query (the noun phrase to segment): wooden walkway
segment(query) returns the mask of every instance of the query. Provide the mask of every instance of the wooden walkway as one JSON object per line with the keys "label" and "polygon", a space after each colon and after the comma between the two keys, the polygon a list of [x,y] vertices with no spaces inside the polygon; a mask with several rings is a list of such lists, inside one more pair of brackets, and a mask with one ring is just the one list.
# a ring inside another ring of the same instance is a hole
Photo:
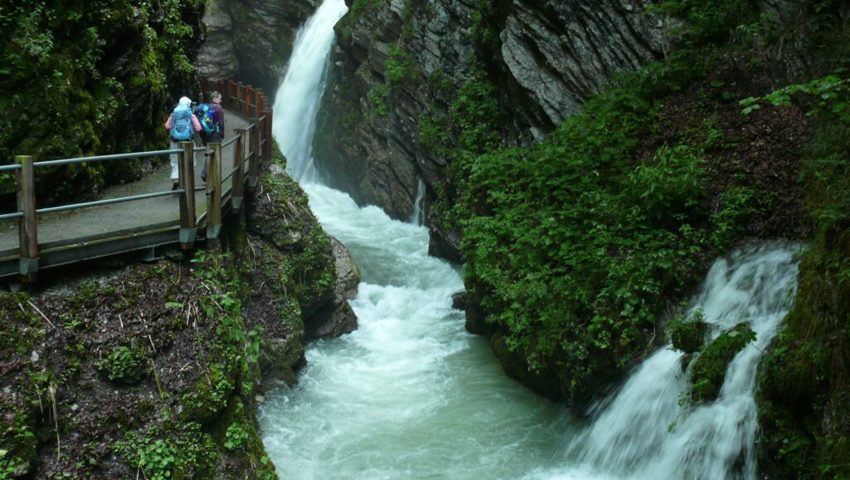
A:
{"label": "wooden walkway", "polygon": [[[150,175],[136,182],[108,188],[96,201],[62,207],[69,210],[47,212],[35,210],[26,215],[27,197],[32,195],[25,187],[25,169],[17,168],[19,196],[18,212],[10,213],[19,217],[0,220],[0,277],[20,276],[30,281],[37,270],[135,250],[153,249],[162,245],[179,243],[185,248],[191,248],[195,241],[217,237],[223,214],[241,207],[243,191],[256,186],[259,164],[271,161],[271,111],[266,108],[267,100],[263,93],[233,82],[219,82],[218,86],[224,97],[226,138],[222,142],[218,162],[214,162],[216,148],[212,144],[206,149],[196,144],[193,162],[181,162],[184,169],[192,172],[193,181],[181,181],[181,189],[171,193],[170,169],[168,161]],[[210,170],[206,184],[200,180],[200,171],[206,161]],[[167,160],[168,153],[138,152],[138,156],[159,156]],[[38,183],[39,159],[35,159],[33,174]],[[122,161],[91,157],[86,161]],[[205,92],[217,86],[204,82]],[[35,242],[30,239],[29,229],[35,234]],[[186,187],[194,190],[191,199]],[[216,193],[218,181],[222,184]],[[237,163],[243,168],[235,169]]]}

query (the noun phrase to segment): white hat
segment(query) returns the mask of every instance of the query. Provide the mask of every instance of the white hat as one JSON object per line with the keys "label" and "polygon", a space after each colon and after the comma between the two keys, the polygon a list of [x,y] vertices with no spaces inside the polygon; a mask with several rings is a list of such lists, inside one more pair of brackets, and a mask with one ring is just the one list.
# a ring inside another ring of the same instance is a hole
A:
{"label": "white hat", "polygon": [[185,96],[180,98],[178,104],[184,106],[190,106],[191,104],[191,99]]}

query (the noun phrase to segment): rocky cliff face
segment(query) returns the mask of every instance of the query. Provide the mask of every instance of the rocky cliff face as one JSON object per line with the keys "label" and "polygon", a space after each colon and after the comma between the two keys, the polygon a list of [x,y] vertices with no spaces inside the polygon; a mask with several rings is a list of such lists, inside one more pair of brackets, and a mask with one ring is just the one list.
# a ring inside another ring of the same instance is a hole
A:
{"label": "rocky cliff face", "polygon": [[[649,60],[663,56],[663,21],[644,12],[640,1],[607,0],[591,4],[576,0],[531,0],[408,2],[398,0],[375,2],[356,0],[337,28],[338,37],[315,145],[321,170],[331,183],[352,193],[359,202],[377,204],[394,217],[406,220],[413,211],[418,178],[423,179],[427,187],[426,208],[443,199],[451,200],[452,186],[446,183],[446,170],[451,163],[451,155],[429,143],[457,144],[452,132],[463,120],[458,113],[464,87],[482,76],[494,85],[500,112],[501,136],[505,145],[527,144],[538,141],[568,116],[576,112],[587,98],[602,88],[619,71],[633,70]],[[431,212],[434,252],[457,257],[457,237]]]}
{"label": "rocky cliff face", "polygon": [[206,30],[206,41],[198,56],[197,63],[199,74],[203,77],[217,80],[235,78],[262,88],[273,93],[277,87],[280,74],[291,54],[293,42],[298,29],[318,5],[318,0],[286,0],[282,1],[262,0],[213,0],[208,3],[203,19]]}

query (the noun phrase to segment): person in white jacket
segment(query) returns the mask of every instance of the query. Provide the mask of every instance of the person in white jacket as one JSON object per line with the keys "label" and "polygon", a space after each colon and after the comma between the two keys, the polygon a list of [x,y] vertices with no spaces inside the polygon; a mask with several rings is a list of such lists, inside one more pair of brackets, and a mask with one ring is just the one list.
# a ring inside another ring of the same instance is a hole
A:
{"label": "person in white jacket", "polygon": [[[200,132],[202,128],[198,120],[193,113],[191,107],[191,99],[185,96],[180,98],[178,104],[170,115],[165,125],[166,130],[170,132],[170,149],[180,149],[179,142],[192,141],[194,137],[194,132]],[[179,179],[178,154],[170,153],[172,190],[179,189]]]}

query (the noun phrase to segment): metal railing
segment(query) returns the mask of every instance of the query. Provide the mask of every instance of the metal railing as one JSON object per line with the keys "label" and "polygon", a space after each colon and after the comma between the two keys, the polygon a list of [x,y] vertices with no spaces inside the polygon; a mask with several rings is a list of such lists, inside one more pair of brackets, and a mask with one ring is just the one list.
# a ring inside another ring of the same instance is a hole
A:
{"label": "metal railing", "polygon": [[[257,186],[261,162],[269,162],[270,158],[271,112],[266,108],[267,101],[264,93],[229,81],[225,87],[239,94],[226,96],[224,108],[247,118],[248,128],[234,130],[234,136],[222,143],[210,143],[205,147],[197,147],[191,142],[180,142],[180,148],[173,149],[37,161],[30,155],[16,155],[14,164],[0,165],[0,173],[14,173],[16,177],[17,195],[17,211],[0,214],[0,220],[18,220],[19,253],[0,258],[0,263],[18,261],[18,269],[0,269],[0,276],[16,273],[28,280],[41,267],[53,264],[40,265],[40,255],[50,250],[50,246],[40,243],[38,237],[38,216],[52,213],[74,211],[88,208],[174,196],[179,198],[179,228],[176,239],[184,250],[192,248],[201,224],[200,219],[205,220],[206,238],[218,238],[222,223],[222,210],[224,201],[229,199],[231,208],[239,210],[243,202],[245,183],[250,191]],[[178,155],[179,183],[176,190],[150,192],[41,208],[36,208],[36,169],[92,162],[113,161],[168,155]],[[153,230],[160,232],[163,227],[162,222],[141,222],[127,231],[120,231],[121,238],[140,235]],[[195,186],[194,156],[196,152],[204,152],[207,179],[205,185]],[[232,168],[222,171],[222,149],[234,145]],[[195,203],[195,192],[206,190],[207,210],[198,215]],[[98,252],[89,249],[77,259],[65,252],[62,260],[79,261],[98,256]],[[88,246],[93,240],[109,242],[112,231],[94,237],[88,236],[79,244]],[[74,237],[61,241],[63,250],[74,247]],[[133,249],[144,248],[143,244],[133,242]],[[226,192],[221,186],[229,179],[230,185]],[[208,92],[210,83],[205,81],[203,86]],[[165,237],[158,235],[157,242]]]}

